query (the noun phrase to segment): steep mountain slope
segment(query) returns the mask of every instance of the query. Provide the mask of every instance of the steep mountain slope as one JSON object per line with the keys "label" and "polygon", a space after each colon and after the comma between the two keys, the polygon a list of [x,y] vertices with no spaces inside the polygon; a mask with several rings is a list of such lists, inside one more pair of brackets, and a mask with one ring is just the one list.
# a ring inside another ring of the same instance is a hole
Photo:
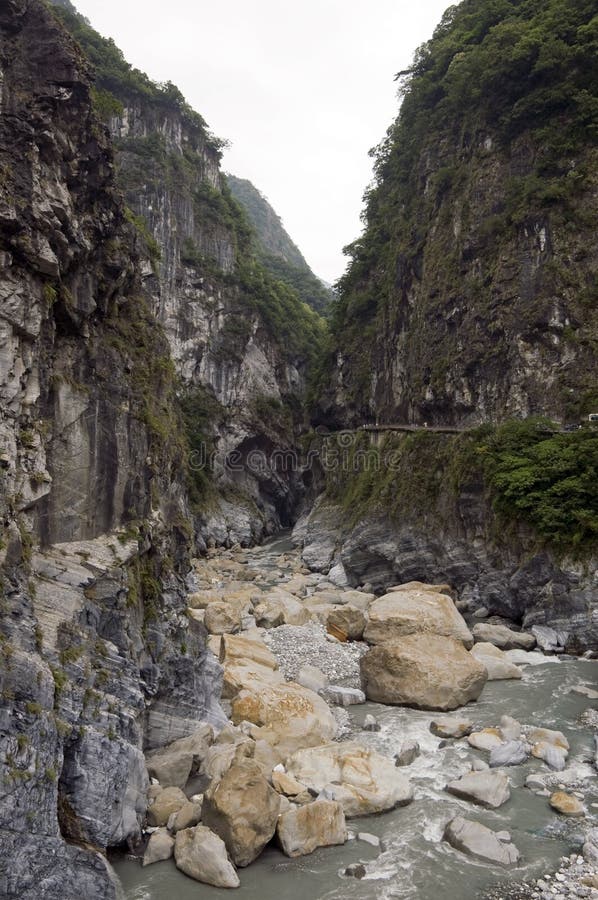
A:
{"label": "steep mountain slope", "polygon": [[400,114],[376,153],[374,186],[367,194],[364,234],[349,249],[352,259],[334,315],[334,339],[322,388],[334,377],[321,408],[321,417],[339,419],[475,424],[515,416],[542,414],[570,422],[598,407],[597,319],[598,257],[594,238],[596,227],[598,85],[595,65],[598,31],[595,3],[586,0],[520,0],[466,1],[448,9],[433,38],[421,47],[409,72],[401,73],[403,98]]}
{"label": "steep mountain slope", "polygon": [[227,181],[233,195],[246,211],[247,215],[257,234],[259,251],[264,264],[273,275],[288,284],[296,290],[302,300],[318,312],[325,313],[334,297],[333,291],[324,285],[320,279],[315,276],[298,248],[287,234],[280,218],[267,200],[250,181],[228,174]]}
{"label": "steep mountain slope", "polygon": [[[403,73],[401,112],[376,153],[374,185],[366,196],[365,233],[349,248],[351,260],[331,316],[331,343],[314,393],[315,425],[412,424],[422,426],[413,434],[357,432],[319,439],[321,453],[336,462],[323,473],[324,498],[307,522],[305,559],[317,567],[339,566],[355,585],[366,581],[380,589],[399,581],[450,582],[470,606],[523,623],[556,626],[572,651],[598,647],[598,622],[595,587],[598,539],[598,432],[588,424],[588,414],[598,410],[598,253],[595,237],[598,220],[598,75],[593,61],[598,47],[596,3],[570,0],[467,0],[448,10],[432,39],[421,47],[410,70]],[[430,433],[434,424],[457,425],[464,434]],[[560,424],[570,422],[576,427],[564,433]]]}
{"label": "steep mountain slope", "polygon": [[112,149],[106,132],[93,110],[89,66],[74,43],[40,0],[9,0],[0,7],[1,114],[0,119],[0,555],[2,599],[0,605],[0,842],[0,894],[13,898],[115,897],[119,894],[101,849],[136,840],[145,804],[146,774],[142,749],[189,732],[200,720],[223,721],[218,703],[221,669],[205,649],[205,630],[187,620],[185,583],[192,531],[185,488],[187,445],[176,401],[174,370],[165,333],[151,311],[152,297],[144,290],[137,234],[127,219],[115,182]]}
{"label": "steep mountain slope", "polygon": [[[191,468],[193,497],[204,535],[218,541],[246,543],[289,523],[302,488],[298,473],[280,468],[275,451],[291,453],[295,445],[295,429],[302,425],[302,399],[308,366],[317,355],[323,336],[323,321],[302,302],[294,290],[271,275],[256,255],[254,234],[239,205],[234,201],[219,167],[221,143],[210,134],[201,116],[190,109],[174,84],[157,85],[128,65],[115,45],[95,32],[82,17],[58,7],[56,13],[79,42],[95,69],[94,102],[114,138],[118,178],[139,237],[139,251],[145,254],[144,286],[152,297],[151,307],[167,336],[180,385],[188,434],[195,453]],[[214,479],[206,478],[205,451],[214,453]],[[208,489],[211,480],[218,491]]]}

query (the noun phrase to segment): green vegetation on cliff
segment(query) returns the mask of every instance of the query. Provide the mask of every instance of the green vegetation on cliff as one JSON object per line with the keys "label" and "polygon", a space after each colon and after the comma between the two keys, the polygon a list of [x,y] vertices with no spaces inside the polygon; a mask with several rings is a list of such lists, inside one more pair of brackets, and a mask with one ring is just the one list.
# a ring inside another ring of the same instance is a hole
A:
{"label": "green vegetation on cliff", "polygon": [[[276,271],[259,249],[260,243],[243,207],[234,197],[224,176],[217,176],[217,186],[206,176],[207,158],[217,163],[222,143],[211,135],[202,117],[189,107],[180,91],[172,83],[158,84],[129,64],[113,41],[98,34],[83,16],[59,4],[53,11],[77,41],[93,67],[95,76],[94,99],[98,114],[104,118],[121,115],[127,105],[136,104],[146,111],[145,124],[150,128],[142,134],[132,133],[115,140],[119,163],[118,180],[131,208],[127,216],[136,226],[154,266],[158,270],[161,249],[151,232],[148,217],[141,214],[139,198],[166,188],[170,192],[172,205],[192,205],[195,231],[209,238],[208,243],[213,250],[224,244],[231,244],[234,254],[233,271],[226,271],[211,250],[200,247],[198,237],[189,235],[181,241],[180,255],[181,263],[196,269],[199,276],[237,291],[241,324],[229,349],[233,353],[243,333],[247,341],[251,332],[248,314],[258,316],[257,326],[268,333],[291,364],[309,365],[319,356],[326,328],[320,316],[306,302],[307,295],[316,298],[317,291],[305,289],[310,275],[321,290],[327,292],[304,263],[308,273]],[[153,111],[176,112],[193,138],[175,147],[158,128]]]}
{"label": "green vegetation on cliff", "polygon": [[229,174],[225,177],[232,194],[244,209],[257,237],[257,250],[266,268],[278,279],[287,284],[296,291],[302,301],[321,314],[325,315],[334,295],[311,270],[301,252],[288,235],[280,218],[267,200],[250,181]]}
{"label": "green vegetation on cliff", "polygon": [[553,423],[533,420],[506,423],[490,435],[487,441],[476,448],[482,457],[484,474],[492,496],[495,510],[506,519],[522,519],[530,524],[541,537],[560,548],[597,548],[598,541],[598,431],[586,427],[570,434],[555,432]]}
{"label": "green vegetation on cliff", "polygon": [[587,427],[574,432],[560,432],[555,424],[543,419],[531,419],[524,421],[509,421],[498,427],[485,426],[453,437],[424,430],[409,434],[388,434],[380,445],[373,445],[368,433],[357,434],[349,446],[337,437],[326,438],[324,452],[339,464],[328,467],[327,495],[343,505],[354,523],[369,513],[378,511],[394,519],[429,524],[437,534],[453,518],[462,498],[472,491],[483,491],[496,513],[496,532],[520,522],[530,527],[540,541],[559,552],[587,553],[598,548],[598,430]]}
{"label": "green vegetation on cliff", "polygon": [[122,113],[122,98],[150,101],[179,112],[189,127],[196,127],[203,135],[217,153],[223,147],[223,142],[209,133],[203,117],[191,108],[178,88],[169,81],[163,84],[152,81],[146,74],[130,65],[112,39],[105,38],[92,28],[88,21],[74,9],[73,5],[62,0],[49,0],[56,15],[79,44],[93,67],[95,78],[95,90],[94,97],[98,111],[104,118]]}
{"label": "green vegetation on cliff", "polygon": [[593,239],[598,223],[595,198],[598,157],[598,18],[595,0],[466,0],[448,9],[432,38],[418,50],[412,67],[401,74],[401,112],[374,154],[374,184],[365,197],[364,234],[346,249],[351,261],[332,313],[333,342],[320,385],[324,392],[339,350],[347,362],[343,374],[344,399],[356,419],[385,415],[409,416],[413,421],[474,421],[513,414],[507,399],[523,367],[532,370],[518,390],[528,394],[519,409],[574,420],[598,404],[596,361],[598,354],[598,265]]}

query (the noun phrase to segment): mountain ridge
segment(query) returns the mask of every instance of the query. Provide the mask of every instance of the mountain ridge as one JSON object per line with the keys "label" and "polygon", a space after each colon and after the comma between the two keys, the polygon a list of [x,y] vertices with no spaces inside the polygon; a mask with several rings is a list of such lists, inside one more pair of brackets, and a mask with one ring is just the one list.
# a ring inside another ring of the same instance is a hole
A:
{"label": "mountain ridge", "polygon": [[302,301],[321,314],[327,314],[330,305],[334,298],[334,292],[324,281],[314,274],[300,250],[287,233],[281,219],[267,199],[251,182],[228,173],[226,177],[234,197],[244,208],[257,234],[260,254],[265,266],[277,277],[286,282],[297,291]]}

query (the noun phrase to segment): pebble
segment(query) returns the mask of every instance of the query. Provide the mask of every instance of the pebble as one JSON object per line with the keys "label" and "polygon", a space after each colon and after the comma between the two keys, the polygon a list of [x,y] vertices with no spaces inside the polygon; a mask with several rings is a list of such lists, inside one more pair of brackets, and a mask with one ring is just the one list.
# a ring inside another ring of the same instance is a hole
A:
{"label": "pebble", "polygon": [[364,832],[358,832],[357,835],[357,840],[367,843],[373,847],[380,848],[381,844],[380,840],[377,836],[370,833]]}
{"label": "pebble", "polygon": [[361,689],[361,682],[359,661],[368,649],[368,645],[361,642],[330,643],[324,626],[314,621],[302,626],[283,625],[265,632],[264,640],[276,658],[286,680],[295,680],[300,670],[308,665],[318,668],[334,684]]}
{"label": "pebble", "polygon": [[360,863],[349,865],[345,870],[344,874],[348,876],[357,878],[358,879],[363,879],[366,874],[366,869],[364,865]]}
{"label": "pebble", "polygon": [[538,900],[564,900],[568,897],[591,898],[598,898],[598,890],[590,888],[587,883],[594,878],[598,878],[595,867],[578,854],[572,853],[569,857],[561,857],[561,863],[558,870],[553,873],[547,873],[538,879],[509,885],[497,885],[483,895],[486,900],[524,900],[530,898]]}
{"label": "pebble", "polygon": [[362,726],[363,730],[373,732],[378,732],[381,730],[381,726],[373,715],[367,714],[365,718]]}

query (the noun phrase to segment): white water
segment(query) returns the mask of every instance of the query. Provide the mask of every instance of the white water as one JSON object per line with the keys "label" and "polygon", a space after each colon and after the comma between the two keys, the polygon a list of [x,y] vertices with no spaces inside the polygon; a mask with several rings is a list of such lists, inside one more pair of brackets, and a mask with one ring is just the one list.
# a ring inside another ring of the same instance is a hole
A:
{"label": "white water", "polygon": [[[418,740],[423,753],[405,772],[413,782],[416,796],[411,805],[380,816],[348,821],[351,830],[372,832],[383,840],[383,852],[355,839],[342,847],[321,849],[307,857],[291,860],[270,846],[252,866],[240,871],[241,886],[234,895],[255,900],[406,900],[461,900],[482,895],[489,885],[541,876],[557,866],[561,856],[580,848],[583,832],[579,820],[562,818],[549,808],[548,801],[524,787],[527,774],[550,771],[537,759],[507,770],[512,783],[512,798],[499,810],[484,810],[445,793],[445,784],[469,770],[472,759],[487,757],[461,741],[440,748],[440,742],[428,729],[434,713],[371,704],[350,708],[354,738],[392,757],[404,740]],[[522,681],[489,682],[478,702],[461,711],[479,727],[497,725],[502,714],[508,714],[522,722],[563,730],[571,745],[568,766],[575,774],[576,789],[582,789],[590,818],[596,822],[598,811],[598,787],[595,770],[589,761],[593,752],[592,730],[580,721],[582,711],[597,704],[569,691],[575,685],[595,686],[598,680],[598,662],[569,659],[524,669]],[[125,887],[127,900],[217,900],[224,892],[195,882],[178,871],[171,860],[142,868],[138,860],[115,860],[115,867]],[[507,871],[466,857],[442,842],[443,827],[457,813],[480,822],[495,830],[508,830],[522,855],[521,864]],[[276,573],[276,555],[291,548],[280,542],[254,551],[252,565]],[[363,861],[368,871],[363,881],[343,875],[346,866]],[[362,732],[361,724],[367,712],[374,713],[382,727],[379,733]]]}

